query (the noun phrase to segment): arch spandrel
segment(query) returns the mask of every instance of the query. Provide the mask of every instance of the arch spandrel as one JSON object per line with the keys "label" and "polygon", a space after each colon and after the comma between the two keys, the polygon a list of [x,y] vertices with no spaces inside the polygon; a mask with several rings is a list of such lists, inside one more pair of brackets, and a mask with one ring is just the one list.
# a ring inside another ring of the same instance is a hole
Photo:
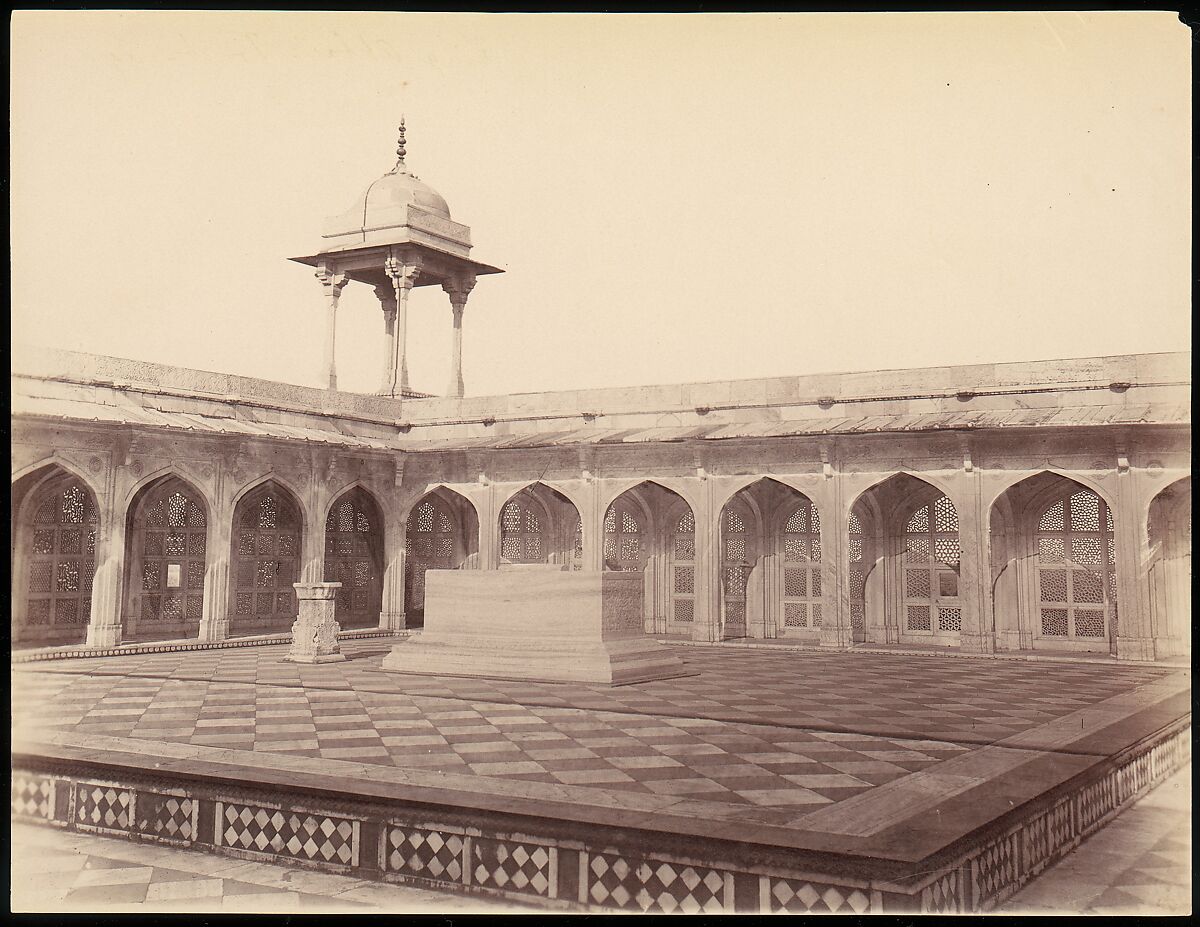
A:
{"label": "arch spandrel", "polygon": [[47,469],[46,477],[52,475],[52,468],[56,467],[79,479],[89,490],[97,502],[103,520],[105,500],[110,499],[105,486],[98,485],[95,478],[89,473],[86,465],[57,452],[36,462],[20,468],[12,473],[11,482],[14,485],[41,470]]}
{"label": "arch spandrel", "polygon": [[600,511],[605,512],[614,501],[628,491],[644,484],[654,485],[683,499],[694,512],[699,506],[698,493],[703,484],[698,478],[652,476],[654,477],[599,478],[600,490]]}

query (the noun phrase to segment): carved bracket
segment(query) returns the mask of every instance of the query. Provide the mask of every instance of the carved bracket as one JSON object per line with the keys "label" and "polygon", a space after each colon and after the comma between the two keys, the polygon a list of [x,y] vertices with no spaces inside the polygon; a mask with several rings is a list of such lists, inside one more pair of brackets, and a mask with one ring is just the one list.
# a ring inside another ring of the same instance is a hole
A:
{"label": "carved bracket", "polygon": [[476,278],[472,275],[456,275],[443,282],[442,287],[449,297],[452,306],[456,314],[460,314],[468,298],[476,283]]}
{"label": "carved bracket", "polygon": [[384,268],[386,273],[392,281],[393,287],[408,290],[412,289],[422,270],[421,262],[406,263],[393,256],[389,256],[384,263]]}

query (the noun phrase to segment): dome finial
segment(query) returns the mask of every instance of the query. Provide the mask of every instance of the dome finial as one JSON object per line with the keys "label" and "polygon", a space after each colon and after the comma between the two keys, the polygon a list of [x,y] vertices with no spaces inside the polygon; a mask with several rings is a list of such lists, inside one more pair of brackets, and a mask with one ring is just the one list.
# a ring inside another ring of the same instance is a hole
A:
{"label": "dome finial", "polygon": [[398,145],[396,151],[398,158],[397,169],[405,167],[406,143],[406,139],[405,118],[402,114],[398,131]]}

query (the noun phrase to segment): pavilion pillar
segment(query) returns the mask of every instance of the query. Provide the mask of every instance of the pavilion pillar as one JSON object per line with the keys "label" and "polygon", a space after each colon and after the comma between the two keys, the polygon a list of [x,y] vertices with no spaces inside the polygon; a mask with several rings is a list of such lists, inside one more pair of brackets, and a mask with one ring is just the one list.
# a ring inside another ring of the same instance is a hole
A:
{"label": "pavilion pillar", "polygon": [[395,289],[389,284],[375,287],[374,291],[380,302],[384,318],[383,360],[381,384],[378,394],[390,396],[395,393],[395,368],[394,364],[395,346],[395,326],[397,314]]}
{"label": "pavilion pillar", "polygon": [[385,270],[392,284],[397,311],[395,333],[391,341],[391,357],[387,384],[388,390],[387,395],[401,395],[409,389],[406,346],[408,297],[421,271],[420,263],[407,264],[392,255],[385,260]]}
{"label": "pavilion pillar", "polygon": [[349,280],[346,274],[331,272],[323,263],[315,275],[324,288],[327,304],[325,351],[325,364],[329,390],[336,390],[337,384],[335,350],[336,334],[336,317],[341,291]]}
{"label": "pavilion pillar", "polygon": [[460,399],[464,394],[464,385],[462,367],[462,319],[467,299],[475,284],[475,277],[462,275],[451,278],[443,283],[443,288],[450,298],[453,316],[453,332],[450,379],[446,395]]}

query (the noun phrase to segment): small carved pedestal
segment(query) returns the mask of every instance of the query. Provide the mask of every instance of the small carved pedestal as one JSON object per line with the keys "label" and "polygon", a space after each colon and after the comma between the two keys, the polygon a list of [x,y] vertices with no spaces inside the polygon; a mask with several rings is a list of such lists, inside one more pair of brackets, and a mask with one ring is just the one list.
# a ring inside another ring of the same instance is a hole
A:
{"label": "small carved pedestal", "polygon": [[335,619],[335,596],[342,583],[294,583],[298,601],[298,617],[292,627],[292,646],[284,661],[311,664],[344,661],[346,657],[340,651],[337,635],[340,628]]}

